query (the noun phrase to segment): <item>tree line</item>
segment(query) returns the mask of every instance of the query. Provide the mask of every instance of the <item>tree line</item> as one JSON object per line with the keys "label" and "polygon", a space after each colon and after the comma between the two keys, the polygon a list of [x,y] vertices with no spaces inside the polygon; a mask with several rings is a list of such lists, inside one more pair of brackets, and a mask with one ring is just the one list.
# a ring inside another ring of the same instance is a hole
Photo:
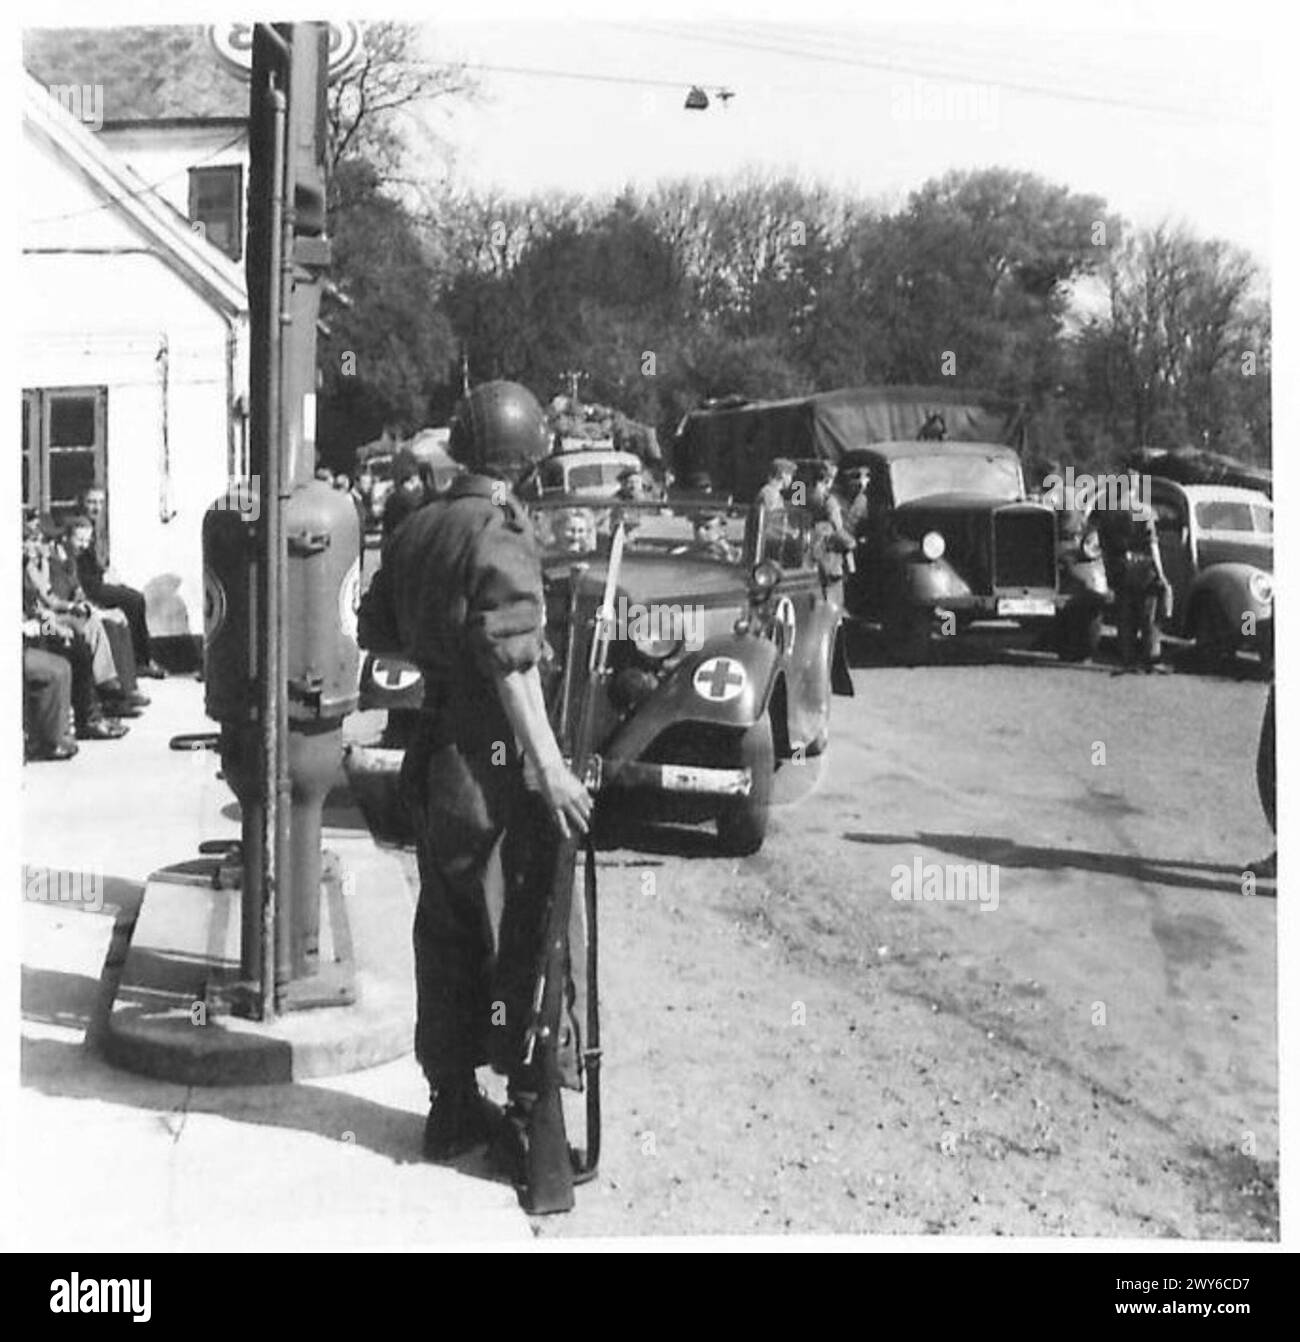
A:
{"label": "tree line", "polygon": [[[405,431],[446,420],[465,379],[514,378],[547,399],[578,382],[580,394],[656,427],[665,442],[685,411],[714,396],[784,397],[851,385],[897,383],[975,388],[1026,408],[1036,456],[1091,466],[1114,463],[1137,445],[1206,447],[1261,463],[1270,461],[1271,326],[1266,277],[1247,252],[1176,225],[1136,228],[1109,210],[1105,201],[1027,172],[1001,168],[955,172],[925,183],[895,210],[788,175],[676,180],[599,199],[564,193],[519,195],[412,184],[401,177],[402,146],[381,116],[359,126],[335,115],[348,139],[336,159],[331,189],[334,279],[342,300],[328,306],[322,348],[322,444],[339,463],[387,424]],[[442,68],[434,94],[473,92]]]}

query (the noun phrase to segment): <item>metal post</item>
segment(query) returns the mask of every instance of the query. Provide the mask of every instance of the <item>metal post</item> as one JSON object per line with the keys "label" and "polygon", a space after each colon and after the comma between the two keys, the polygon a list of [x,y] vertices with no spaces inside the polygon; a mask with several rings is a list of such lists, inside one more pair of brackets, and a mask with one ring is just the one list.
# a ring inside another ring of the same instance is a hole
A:
{"label": "metal post", "polygon": [[281,277],[282,271],[285,159],[286,96],[273,80],[269,95],[273,106],[272,189],[269,236],[270,319],[268,324],[267,439],[262,468],[262,550],[260,572],[262,592],[257,633],[261,646],[261,774],[264,802],[262,855],[266,866],[262,895],[261,1018],[274,1017],[281,994],[282,972],[279,953],[283,860],[286,846],[283,835],[288,814],[281,793],[284,700],[282,592],[285,567],[282,488],[283,421],[281,371],[283,362]]}

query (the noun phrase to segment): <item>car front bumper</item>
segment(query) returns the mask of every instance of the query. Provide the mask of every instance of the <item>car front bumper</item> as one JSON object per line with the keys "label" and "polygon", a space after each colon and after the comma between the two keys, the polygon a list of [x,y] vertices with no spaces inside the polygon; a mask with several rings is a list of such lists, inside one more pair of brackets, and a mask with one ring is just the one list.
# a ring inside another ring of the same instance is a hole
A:
{"label": "car front bumper", "polygon": [[729,796],[748,796],[752,788],[751,770],[744,768],[716,768],[693,765],[677,765],[669,763],[649,763],[635,760],[623,763],[611,781],[611,786],[621,788],[645,788],[659,792],[700,795]]}

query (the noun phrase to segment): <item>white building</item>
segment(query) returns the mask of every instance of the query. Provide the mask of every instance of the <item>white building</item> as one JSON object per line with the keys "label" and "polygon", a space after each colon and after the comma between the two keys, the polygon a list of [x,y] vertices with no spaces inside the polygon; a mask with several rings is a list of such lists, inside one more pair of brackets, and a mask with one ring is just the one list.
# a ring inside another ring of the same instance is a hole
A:
{"label": "white building", "polygon": [[24,500],[60,516],[75,510],[80,492],[93,483],[107,489],[111,564],[118,578],[145,591],[151,632],[165,640],[199,638],[203,630],[201,524],[205,509],[246,466],[248,304],[241,256],[247,174],[247,84],[219,60],[202,29],[43,30],[25,37],[26,82],[20,168],[20,369],[23,398]]}

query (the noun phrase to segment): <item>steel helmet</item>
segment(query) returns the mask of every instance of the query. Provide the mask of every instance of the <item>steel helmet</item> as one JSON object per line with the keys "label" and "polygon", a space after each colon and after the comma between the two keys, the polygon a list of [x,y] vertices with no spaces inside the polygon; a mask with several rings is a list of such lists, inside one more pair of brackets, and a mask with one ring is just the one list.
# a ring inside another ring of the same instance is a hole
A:
{"label": "steel helmet", "polygon": [[452,417],[448,450],[453,458],[472,471],[490,470],[511,476],[549,452],[550,436],[544,413],[538,401],[528,389],[514,382],[497,380],[474,387],[458,404]]}

